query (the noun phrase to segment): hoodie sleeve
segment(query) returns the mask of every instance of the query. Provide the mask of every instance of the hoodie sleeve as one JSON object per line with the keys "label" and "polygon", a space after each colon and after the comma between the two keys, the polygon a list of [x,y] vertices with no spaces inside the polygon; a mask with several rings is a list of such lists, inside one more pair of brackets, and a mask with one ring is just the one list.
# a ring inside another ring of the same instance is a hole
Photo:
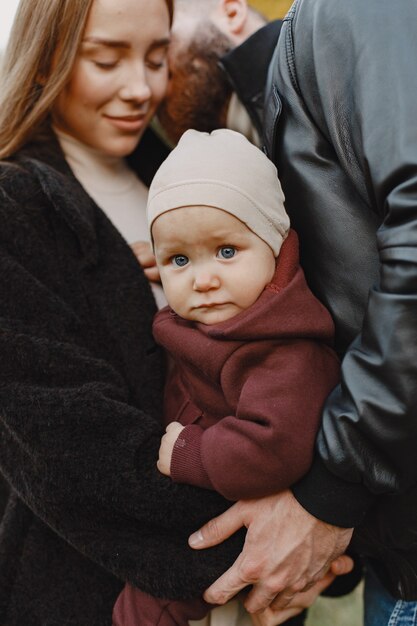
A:
{"label": "hoodie sleeve", "polygon": [[221,375],[222,388],[230,405],[236,407],[236,414],[227,416],[204,431],[197,425],[185,426],[174,447],[170,474],[174,480],[213,489],[232,500],[260,497],[286,488],[299,479],[308,469],[312,460],[314,443],[324,401],[338,381],[339,367],[337,358],[329,347],[316,341],[300,339],[276,343],[263,357],[254,357],[253,348],[249,343],[233,353],[224,366]]}

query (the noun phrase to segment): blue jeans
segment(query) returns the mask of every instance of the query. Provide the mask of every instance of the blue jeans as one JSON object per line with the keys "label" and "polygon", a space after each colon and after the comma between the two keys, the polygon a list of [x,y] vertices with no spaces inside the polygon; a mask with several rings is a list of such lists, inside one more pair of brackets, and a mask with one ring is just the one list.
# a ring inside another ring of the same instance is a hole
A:
{"label": "blue jeans", "polygon": [[371,568],[367,566],[365,576],[365,591],[364,595],[365,605],[365,626],[417,626],[417,602],[413,601],[409,602],[397,599],[392,596],[381,583]]}

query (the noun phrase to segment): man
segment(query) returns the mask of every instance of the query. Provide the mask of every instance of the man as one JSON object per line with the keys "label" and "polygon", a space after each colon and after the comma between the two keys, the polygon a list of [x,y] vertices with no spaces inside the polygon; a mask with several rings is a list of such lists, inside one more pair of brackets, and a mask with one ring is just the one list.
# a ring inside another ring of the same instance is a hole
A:
{"label": "man", "polygon": [[[226,126],[240,131],[260,146],[259,136],[262,132],[262,113],[265,88],[269,64],[277,42],[282,22],[278,21],[268,24],[259,13],[248,7],[246,0],[177,0],[176,4],[170,51],[171,78],[169,92],[165,105],[160,109],[159,118],[172,142],[176,142],[184,131],[192,127],[204,131]],[[315,596],[311,594],[298,594],[287,610],[288,618],[296,612],[290,606],[307,606]],[[264,512],[256,519],[266,523],[270,518],[273,498],[261,504],[257,503],[255,509]],[[335,573],[343,573],[350,570],[349,559],[341,558],[331,566]],[[249,542],[254,535],[257,548],[262,555],[262,540],[265,536],[262,531],[259,538],[253,530],[248,537]],[[343,532],[345,538],[338,553],[347,545],[352,532]],[[325,573],[332,559],[318,572],[317,579]],[[140,257],[143,264],[153,263],[151,259]],[[217,596],[217,602],[225,601],[226,597]],[[236,517],[236,521],[240,526],[240,517]]]}
{"label": "man", "polygon": [[305,479],[292,491],[263,501],[239,503],[190,539],[195,547],[203,548],[222,540],[242,525],[249,527],[245,549],[234,566],[205,595],[210,602],[223,602],[247,584],[255,585],[245,606],[252,612],[271,604],[278,608],[318,577],[349,542],[354,525],[358,527],[354,541],[367,558],[366,626],[385,626],[397,616],[396,624],[417,624],[417,494],[416,485],[417,403],[417,252],[417,76],[415,72],[417,7],[414,0],[402,0],[394,13],[389,0],[298,0],[287,18],[271,66],[270,86],[266,101],[264,131],[268,154],[276,161],[286,196],[286,207],[300,236],[303,262],[310,285],[331,310],[337,326],[337,346],[343,358],[343,381],[325,404],[315,463]]}
{"label": "man", "polygon": [[190,128],[208,132],[218,128],[226,127],[240,132],[257,145],[261,145],[263,101],[268,69],[278,38],[282,22],[278,20],[268,24],[263,16],[248,6],[246,0],[176,0],[170,52],[170,65],[171,75],[168,96],[157,116],[172,142],[176,143],[182,134]]}

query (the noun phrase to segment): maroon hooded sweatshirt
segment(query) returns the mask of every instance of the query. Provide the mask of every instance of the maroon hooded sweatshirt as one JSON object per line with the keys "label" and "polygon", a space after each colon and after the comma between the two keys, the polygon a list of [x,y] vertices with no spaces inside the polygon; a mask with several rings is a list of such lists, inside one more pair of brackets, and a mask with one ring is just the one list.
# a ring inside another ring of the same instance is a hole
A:
{"label": "maroon hooded sweatshirt", "polygon": [[[182,319],[167,306],[156,315],[153,326],[154,339],[167,350],[175,363],[165,389],[165,424],[178,420],[185,426],[174,447],[171,464],[171,480],[216,490],[230,500],[258,498],[287,488],[303,476],[311,464],[315,439],[324,402],[339,380],[339,361],[332,347],[334,327],[329,313],[308,288],[299,260],[297,234],[291,230],[280,251],[274,277],[251,307],[228,320],[214,325],[207,325]],[[209,608],[203,603],[186,603],[171,603],[175,610],[169,611],[169,603],[155,599],[127,585],[118,600],[119,619],[113,622],[119,626],[186,626],[189,619],[202,618]]]}
{"label": "maroon hooded sweatshirt", "polygon": [[288,487],[303,476],[311,464],[314,442],[324,401],[339,380],[339,361],[331,348],[334,329],[329,313],[308,288],[299,262],[297,236],[292,230],[281,248],[274,278],[253,305],[229,320],[213,325],[206,325],[181,319],[167,307],[156,315],[153,327],[155,340],[168,351],[175,364],[165,392],[165,422],[178,421],[186,426],[175,445],[171,465],[171,478],[176,481],[216,490],[230,500],[253,498],[276,492]]}

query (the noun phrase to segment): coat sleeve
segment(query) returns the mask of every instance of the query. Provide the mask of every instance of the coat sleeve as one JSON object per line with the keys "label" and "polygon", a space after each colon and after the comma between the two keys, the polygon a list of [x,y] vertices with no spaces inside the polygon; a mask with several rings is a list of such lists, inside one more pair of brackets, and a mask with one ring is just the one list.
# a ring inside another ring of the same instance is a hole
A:
{"label": "coat sleeve", "polygon": [[337,357],[328,347],[313,340],[288,340],[278,343],[264,355],[254,357],[252,345],[247,344],[234,352],[221,371],[221,383],[227,404],[236,408],[235,413],[223,418],[216,424],[203,431],[198,425],[187,425],[175,443],[170,473],[175,480],[214,489],[230,500],[254,498],[273,493],[288,487],[301,477],[311,465],[315,438],[324,401],[338,381],[339,365]]}
{"label": "coat sleeve", "polygon": [[[294,24],[288,23],[279,50],[279,62],[284,74],[291,65],[293,84],[304,102],[306,114],[331,146],[333,161],[342,167],[358,193],[379,217],[380,226],[376,230],[376,242],[379,265],[379,280],[371,287],[366,311],[360,333],[348,350],[342,364],[342,381],[326,403],[313,468],[295,490],[297,498],[315,516],[339,526],[353,526],[360,523],[374,498],[382,494],[399,494],[417,482],[415,455],[417,443],[417,358],[417,125],[417,77],[413,61],[417,54],[417,39],[415,33],[417,6],[413,0],[402,1],[400,11],[393,11],[389,0],[371,0],[367,3],[319,0],[314,3],[300,0],[293,16]],[[301,38],[312,43],[315,52],[310,57],[314,67],[307,66]],[[348,217],[351,208],[347,205],[344,209]],[[284,52],[284,39],[289,46]],[[298,141],[304,131],[300,128]]]}
{"label": "coat sleeve", "polygon": [[[156,462],[162,428],[155,420],[129,404],[129,394],[122,376],[107,362],[93,355],[72,337],[71,324],[77,325],[77,317],[59,297],[18,261],[12,243],[2,244],[0,238],[0,469],[11,488],[34,514],[74,548],[121,579],[130,581],[149,593],[166,597],[179,598],[198,594],[229,566],[238,553],[242,538],[236,538],[218,550],[198,552],[187,548],[187,535],[202,523],[225,509],[226,503],[216,494],[173,483],[157,471]],[[64,327],[63,319],[71,321]]]}

